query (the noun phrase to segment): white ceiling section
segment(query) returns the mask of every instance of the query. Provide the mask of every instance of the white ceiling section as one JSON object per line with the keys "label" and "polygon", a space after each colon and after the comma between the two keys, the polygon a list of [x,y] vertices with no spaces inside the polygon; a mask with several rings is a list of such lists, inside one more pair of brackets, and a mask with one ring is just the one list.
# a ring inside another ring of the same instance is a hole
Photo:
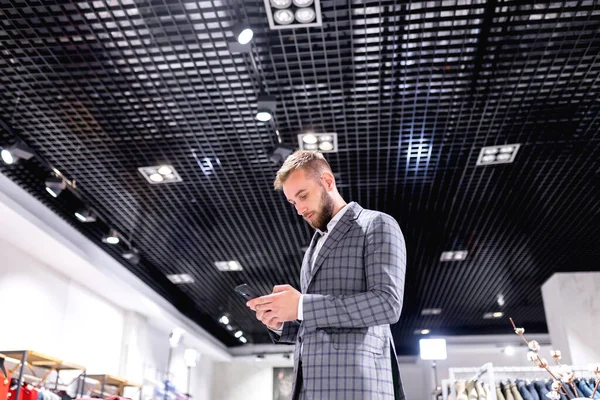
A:
{"label": "white ceiling section", "polygon": [[178,310],[105,252],[69,225],[61,218],[5,176],[0,173],[0,238],[26,251],[49,266],[106,299],[125,309],[135,311],[146,316],[151,324],[169,330],[177,326],[181,327],[187,331],[186,343],[193,344],[203,355],[217,361],[228,361],[232,359],[225,346],[216,340],[203,329],[182,314]]}

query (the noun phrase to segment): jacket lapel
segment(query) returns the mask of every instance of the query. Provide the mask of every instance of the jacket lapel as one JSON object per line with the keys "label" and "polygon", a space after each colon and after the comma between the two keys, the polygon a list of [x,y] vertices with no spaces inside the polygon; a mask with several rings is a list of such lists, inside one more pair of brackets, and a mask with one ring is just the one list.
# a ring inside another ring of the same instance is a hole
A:
{"label": "jacket lapel", "polygon": [[[312,280],[327,257],[345,235],[352,225],[352,222],[357,219],[363,208],[355,202],[345,213],[329,234],[320,250],[307,282],[306,289],[309,287]],[[309,260],[309,272],[310,270],[310,258]]]}

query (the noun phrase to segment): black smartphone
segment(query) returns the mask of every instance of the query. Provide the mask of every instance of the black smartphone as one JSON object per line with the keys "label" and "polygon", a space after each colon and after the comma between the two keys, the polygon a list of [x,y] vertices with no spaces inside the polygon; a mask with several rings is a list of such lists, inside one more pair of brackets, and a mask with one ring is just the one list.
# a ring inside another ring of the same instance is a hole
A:
{"label": "black smartphone", "polygon": [[246,284],[242,284],[234,288],[237,293],[244,297],[247,300],[251,300],[258,297],[261,297],[261,294],[260,294],[255,290]]}

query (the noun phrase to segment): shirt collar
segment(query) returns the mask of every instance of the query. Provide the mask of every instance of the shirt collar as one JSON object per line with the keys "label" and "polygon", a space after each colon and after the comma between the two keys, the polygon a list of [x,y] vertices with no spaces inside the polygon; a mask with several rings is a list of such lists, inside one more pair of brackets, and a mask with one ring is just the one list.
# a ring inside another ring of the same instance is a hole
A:
{"label": "shirt collar", "polygon": [[349,208],[355,202],[351,202],[347,204],[331,219],[331,220],[327,225],[327,231],[325,232],[318,229],[315,230],[322,236],[332,231],[333,229],[343,216]]}

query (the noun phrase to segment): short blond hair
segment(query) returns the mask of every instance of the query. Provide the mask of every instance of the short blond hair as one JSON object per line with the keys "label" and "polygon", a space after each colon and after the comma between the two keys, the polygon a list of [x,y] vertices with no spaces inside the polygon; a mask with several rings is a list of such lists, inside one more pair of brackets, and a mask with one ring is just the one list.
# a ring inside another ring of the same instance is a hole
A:
{"label": "short blond hair", "polygon": [[285,182],[292,173],[298,170],[303,170],[318,180],[324,172],[328,172],[332,173],[331,167],[325,158],[321,153],[315,151],[299,150],[289,156],[277,173],[274,183],[275,190],[281,190]]}

